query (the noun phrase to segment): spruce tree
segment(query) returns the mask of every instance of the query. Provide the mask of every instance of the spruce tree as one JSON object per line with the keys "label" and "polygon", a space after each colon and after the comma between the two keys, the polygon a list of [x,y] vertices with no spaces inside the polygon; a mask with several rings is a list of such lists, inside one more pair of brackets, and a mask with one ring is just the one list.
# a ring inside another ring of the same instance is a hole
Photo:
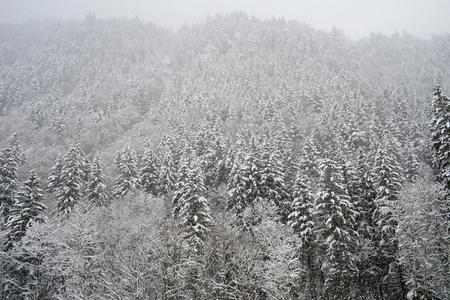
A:
{"label": "spruce tree", "polygon": [[387,299],[399,299],[404,296],[404,283],[400,279],[402,274],[393,274],[392,271],[400,271],[396,261],[396,256],[398,248],[398,242],[395,237],[397,222],[393,213],[398,199],[398,194],[401,188],[400,173],[400,169],[395,159],[381,147],[377,153],[375,158],[374,173],[374,184],[376,192],[374,216],[373,214],[375,229],[374,239],[377,251],[376,256],[376,260],[382,281],[384,297]]}
{"label": "spruce tree", "polygon": [[34,170],[31,170],[29,178],[21,189],[17,194],[16,201],[10,212],[10,216],[6,224],[6,228],[9,230],[7,234],[7,239],[5,242],[5,246],[6,250],[11,249],[14,243],[22,239],[31,221],[36,222],[41,222],[44,220],[42,214],[46,207],[42,204],[43,198],[42,191],[39,185],[39,180]]}
{"label": "spruce tree", "polygon": [[182,154],[180,161],[177,174],[177,180],[175,184],[174,195],[172,200],[173,210],[173,216],[176,220],[178,217],[181,207],[183,204],[181,199],[182,199],[185,187],[188,177],[189,170],[194,152],[192,148],[187,144]]}
{"label": "spruce tree", "polygon": [[9,214],[10,208],[14,203],[14,199],[17,187],[17,160],[15,159],[16,155],[12,148],[6,147],[0,154],[0,207],[6,220]]}
{"label": "spruce tree", "polygon": [[209,213],[209,209],[206,198],[205,199],[206,189],[204,183],[204,175],[198,160],[193,160],[190,165],[185,184],[181,191],[179,216],[181,225],[183,226],[184,236],[188,244],[195,253],[202,249],[208,232],[212,223],[212,219]]}
{"label": "spruce tree", "polygon": [[272,202],[277,206],[279,218],[285,224],[291,211],[291,200],[288,188],[285,182],[285,176],[282,156],[279,150],[274,146],[266,142],[262,149],[261,157],[259,161],[260,162],[257,174],[258,182],[257,182],[260,198],[265,201]]}
{"label": "spruce tree", "polygon": [[21,149],[20,145],[18,141],[18,137],[16,133],[13,133],[9,139],[8,140],[8,145],[7,147],[11,149],[15,160],[17,165],[23,165],[25,162],[25,157],[22,152]]}
{"label": "spruce tree", "polygon": [[305,143],[301,151],[299,163],[299,170],[312,181],[320,177],[319,164],[319,158],[320,154],[316,148],[312,140],[308,139]]}
{"label": "spruce tree", "polygon": [[59,211],[65,214],[70,213],[77,202],[82,199],[83,195],[84,185],[83,179],[85,175],[82,166],[82,159],[77,145],[75,143],[64,156],[60,179],[61,184],[56,187],[56,195],[58,203],[57,205]]}
{"label": "spruce tree", "polygon": [[165,195],[173,191],[176,181],[176,173],[177,173],[175,161],[171,151],[168,148],[167,151],[163,153],[163,157],[160,164],[160,168],[158,172],[159,176],[159,195]]}
{"label": "spruce tree", "polygon": [[157,195],[158,189],[158,171],[155,156],[151,149],[148,140],[145,144],[144,149],[141,160],[141,166],[139,174],[140,184],[144,191],[153,195]]}
{"label": "spruce tree", "polygon": [[448,195],[450,194],[450,100],[447,96],[443,95],[440,87],[436,85],[433,100],[433,113],[431,125],[431,132],[433,155],[433,165],[438,174],[438,179],[443,183]]}
{"label": "spruce tree", "polygon": [[114,197],[118,198],[123,197],[130,192],[134,192],[140,187],[139,182],[139,177],[137,165],[137,160],[135,152],[127,144],[117,155],[115,160],[118,176],[115,180],[113,191]]}
{"label": "spruce tree", "polygon": [[100,158],[97,153],[90,167],[90,172],[87,184],[87,188],[86,192],[87,196],[87,200],[91,203],[93,203],[98,206],[103,206],[107,204],[109,199],[108,198],[103,171],[102,162]]}
{"label": "spruce tree", "polygon": [[52,168],[47,181],[47,192],[52,193],[54,193],[58,190],[61,185],[61,178],[63,163],[63,158],[59,153],[53,167]]}
{"label": "spruce tree", "polygon": [[358,233],[354,230],[357,214],[343,185],[343,179],[338,167],[333,160],[326,160],[321,163],[320,167],[322,171],[320,190],[316,203],[316,208],[321,225],[320,232],[322,237],[324,253],[322,260],[322,270],[325,276],[325,292],[330,299],[346,299],[350,297],[356,282],[355,279],[358,272],[357,268],[358,238]]}
{"label": "spruce tree", "polygon": [[307,288],[309,292],[310,299],[316,299],[317,295],[315,287],[320,280],[317,277],[317,265],[314,258],[316,233],[315,232],[316,225],[315,220],[315,211],[314,198],[306,176],[298,173],[292,189],[292,211],[289,216],[289,224],[300,239],[300,243],[297,247],[297,255],[301,262],[305,264],[308,274]]}

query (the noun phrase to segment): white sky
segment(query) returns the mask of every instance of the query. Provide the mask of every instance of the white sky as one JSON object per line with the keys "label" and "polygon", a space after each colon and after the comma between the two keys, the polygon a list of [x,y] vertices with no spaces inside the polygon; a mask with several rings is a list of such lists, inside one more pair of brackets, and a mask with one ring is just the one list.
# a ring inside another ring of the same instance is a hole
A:
{"label": "white sky", "polygon": [[269,18],[273,16],[283,16],[288,19],[295,19],[313,26],[319,29],[329,30],[334,26],[342,30],[351,38],[360,38],[371,32],[381,32],[387,34],[406,31],[423,38],[429,38],[432,33],[450,33],[450,0],[0,0],[0,22],[22,22],[30,19],[45,18],[82,19],[88,12],[95,12],[97,17],[129,17],[138,16],[141,20],[154,22],[159,25],[178,28],[184,23],[191,23],[201,21],[208,15],[238,11],[242,11],[259,18]]}

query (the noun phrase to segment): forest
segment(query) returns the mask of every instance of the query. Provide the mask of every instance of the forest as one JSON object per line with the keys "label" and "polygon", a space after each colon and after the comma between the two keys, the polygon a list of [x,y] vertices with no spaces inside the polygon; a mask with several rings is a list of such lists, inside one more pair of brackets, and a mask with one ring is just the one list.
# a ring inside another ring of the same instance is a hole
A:
{"label": "forest", "polygon": [[18,24],[0,23],[0,299],[207,299],[416,300],[449,300],[450,102],[450,34],[435,35],[426,40],[407,33],[377,34],[351,41],[341,30],[321,31],[303,23],[277,18],[262,20],[239,13],[210,17],[199,23],[172,30],[133,18],[101,19],[90,13],[81,21],[31,21]]}

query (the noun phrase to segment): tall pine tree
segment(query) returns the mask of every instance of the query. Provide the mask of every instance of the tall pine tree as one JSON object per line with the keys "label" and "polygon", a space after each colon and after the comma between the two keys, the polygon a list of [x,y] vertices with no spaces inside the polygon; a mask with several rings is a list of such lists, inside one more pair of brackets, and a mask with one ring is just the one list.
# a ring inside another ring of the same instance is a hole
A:
{"label": "tall pine tree", "polygon": [[13,206],[10,212],[10,216],[6,224],[6,228],[9,230],[7,234],[7,239],[5,242],[5,247],[8,251],[14,244],[14,243],[22,239],[31,221],[36,222],[41,222],[44,220],[42,214],[46,207],[42,204],[43,198],[42,191],[39,185],[39,180],[34,170],[31,170],[29,178],[19,192],[16,198],[16,202]]}
{"label": "tall pine tree", "polygon": [[104,177],[103,170],[102,162],[100,158],[97,154],[92,162],[88,179],[86,192],[87,196],[87,200],[91,203],[93,203],[98,206],[102,206],[107,204],[109,199],[108,198],[106,186]]}
{"label": "tall pine tree", "polygon": [[140,187],[138,170],[137,163],[136,153],[131,149],[129,145],[126,145],[117,155],[115,161],[116,166],[118,174],[114,184],[113,193],[114,197],[118,198],[123,197],[129,193],[134,192]]}
{"label": "tall pine tree", "polygon": [[82,157],[79,151],[79,145],[74,144],[64,156],[60,179],[61,184],[56,189],[56,194],[58,203],[57,205],[59,211],[66,214],[71,212],[76,203],[83,198],[84,184],[85,184],[84,180],[85,174],[82,165]]}
{"label": "tall pine tree", "polygon": [[316,201],[317,205],[316,207],[319,219],[322,225],[319,227],[322,238],[324,253],[322,260],[322,270],[325,276],[325,292],[330,299],[347,299],[351,297],[355,283],[355,279],[358,272],[357,266],[358,260],[358,233],[354,231],[357,213],[354,208],[343,184],[343,178],[336,163],[332,160],[326,160],[321,163],[320,167],[322,171],[320,186],[320,191]]}

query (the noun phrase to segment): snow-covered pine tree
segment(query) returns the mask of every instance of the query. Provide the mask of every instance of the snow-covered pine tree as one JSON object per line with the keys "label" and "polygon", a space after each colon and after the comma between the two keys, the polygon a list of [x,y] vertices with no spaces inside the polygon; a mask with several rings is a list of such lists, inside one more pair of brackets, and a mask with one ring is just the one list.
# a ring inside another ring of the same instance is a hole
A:
{"label": "snow-covered pine tree", "polygon": [[301,248],[305,249],[309,247],[315,238],[314,230],[315,226],[314,215],[314,197],[311,191],[308,180],[306,176],[298,172],[292,192],[292,211],[289,216],[289,224],[299,236],[302,242]]}
{"label": "snow-covered pine tree", "polygon": [[447,195],[450,195],[450,100],[447,96],[443,95],[440,86],[436,85],[433,100],[433,113],[431,125],[431,134],[433,154],[433,165],[438,174],[438,179],[442,181],[447,191]]}
{"label": "snow-covered pine tree", "polygon": [[325,276],[325,292],[330,299],[346,299],[350,297],[356,282],[355,281],[358,271],[357,267],[358,259],[358,233],[354,231],[357,213],[352,205],[351,200],[342,184],[343,180],[342,176],[339,171],[339,168],[333,160],[327,159],[322,162],[320,166],[322,173],[319,192],[316,201],[316,208],[320,224],[319,230],[322,237],[322,246],[324,250],[322,261],[322,270]]}
{"label": "snow-covered pine tree", "polygon": [[171,152],[168,148],[163,154],[158,173],[159,177],[159,187],[158,189],[159,195],[166,195],[173,191],[176,181],[176,177],[177,171],[174,159]]}
{"label": "snow-covered pine tree", "polygon": [[11,207],[14,203],[14,199],[17,187],[17,166],[16,154],[10,147],[6,147],[0,154],[0,211],[2,211],[6,221]]}
{"label": "snow-covered pine tree", "polygon": [[183,153],[180,159],[177,174],[177,179],[174,188],[174,193],[172,201],[173,210],[172,213],[174,218],[177,219],[179,215],[180,210],[183,204],[182,199],[185,191],[185,187],[187,180],[192,160],[195,155],[194,151],[189,143],[187,143],[184,148]]}
{"label": "snow-covered pine tree", "polygon": [[34,170],[31,170],[29,178],[19,192],[18,192],[15,203],[11,209],[9,218],[6,224],[6,228],[8,229],[7,238],[5,242],[5,249],[8,250],[14,245],[14,243],[22,239],[25,234],[30,222],[42,222],[44,219],[42,214],[46,207],[42,204],[43,198],[42,190],[39,186],[39,180]]}
{"label": "snow-covered pine tree", "polygon": [[80,153],[77,145],[74,143],[64,156],[60,179],[61,184],[55,187],[56,193],[58,210],[65,214],[70,213],[76,203],[83,198],[84,184],[84,178],[85,174],[81,166],[82,165]]}
{"label": "snow-covered pine tree", "polygon": [[374,185],[376,193],[375,204],[375,208],[373,218],[375,229],[375,233],[374,237],[377,251],[376,258],[376,262],[380,271],[379,276],[384,279],[383,284],[384,296],[388,299],[399,299],[404,296],[404,283],[400,281],[388,281],[389,278],[400,279],[402,274],[390,274],[388,271],[399,270],[396,264],[396,255],[398,248],[398,243],[395,237],[397,222],[393,213],[394,209],[397,204],[398,194],[401,188],[399,167],[395,159],[386,151],[381,147],[377,152],[375,159],[374,172]]}
{"label": "snow-covered pine tree", "polygon": [[93,203],[98,206],[102,206],[107,205],[109,201],[104,177],[103,168],[102,162],[98,154],[97,154],[93,160],[90,167],[90,172],[87,184],[86,194],[87,200],[91,203]]}
{"label": "snow-covered pine tree", "polygon": [[317,150],[312,140],[313,139],[307,139],[301,151],[299,162],[299,170],[312,181],[319,179],[320,175],[319,167],[319,158],[320,154]]}
{"label": "snow-covered pine tree", "polygon": [[228,193],[227,208],[236,214],[239,225],[247,226],[249,224],[242,224],[243,220],[243,213],[247,207],[253,204],[253,202],[260,199],[258,187],[258,179],[256,178],[259,164],[258,159],[256,156],[256,152],[252,151],[251,153],[246,153],[240,152],[235,158],[229,180],[228,185]]}
{"label": "snow-covered pine tree", "polygon": [[47,192],[51,193],[55,193],[57,191],[61,184],[61,176],[63,164],[63,157],[59,153],[52,168],[47,180]]}
{"label": "snow-covered pine tree", "polygon": [[285,224],[291,211],[291,200],[288,188],[285,182],[285,176],[282,156],[279,150],[274,146],[267,142],[266,141],[261,150],[261,157],[259,161],[260,165],[258,169],[258,175],[257,173],[258,182],[257,182],[260,198],[265,201],[274,203],[277,207],[280,220]]}
{"label": "snow-covered pine tree", "polygon": [[144,144],[144,148],[141,159],[141,165],[139,173],[140,183],[141,186],[144,191],[153,195],[157,195],[158,181],[158,171],[156,163],[156,159],[154,154],[151,148],[151,146],[148,140]]}
{"label": "snow-covered pine tree", "polygon": [[212,223],[212,218],[211,218],[207,201],[205,197],[206,189],[204,183],[204,175],[199,163],[198,159],[193,159],[190,164],[185,184],[181,192],[181,196],[179,200],[180,205],[179,216],[180,223],[184,229],[184,237],[194,253],[200,252],[203,247],[206,237]]}
{"label": "snow-covered pine tree", "polygon": [[116,155],[115,161],[116,167],[118,175],[115,181],[113,191],[113,196],[117,198],[123,197],[129,193],[134,192],[140,187],[139,182],[139,177],[137,163],[136,153],[132,150],[128,144]]}
{"label": "snow-covered pine tree", "polygon": [[317,295],[316,288],[317,284],[320,280],[315,277],[319,274],[316,273],[317,265],[314,259],[314,250],[315,252],[314,242],[316,238],[315,227],[316,229],[315,218],[315,210],[314,197],[311,191],[307,177],[299,172],[292,188],[292,211],[289,216],[289,226],[291,226],[300,239],[300,243],[297,247],[297,254],[302,263],[304,263],[307,268],[308,276],[307,289],[309,292],[310,299],[316,299]]}
{"label": "snow-covered pine tree", "polygon": [[23,165],[25,162],[25,157],[21,150],[21,149],[20,145],[18,141],[18,137],[16,133],[13,133],[8,140],[8,145],[7,147],[11,149],[14,155],[14,158],[18,166],[19,165]]}

